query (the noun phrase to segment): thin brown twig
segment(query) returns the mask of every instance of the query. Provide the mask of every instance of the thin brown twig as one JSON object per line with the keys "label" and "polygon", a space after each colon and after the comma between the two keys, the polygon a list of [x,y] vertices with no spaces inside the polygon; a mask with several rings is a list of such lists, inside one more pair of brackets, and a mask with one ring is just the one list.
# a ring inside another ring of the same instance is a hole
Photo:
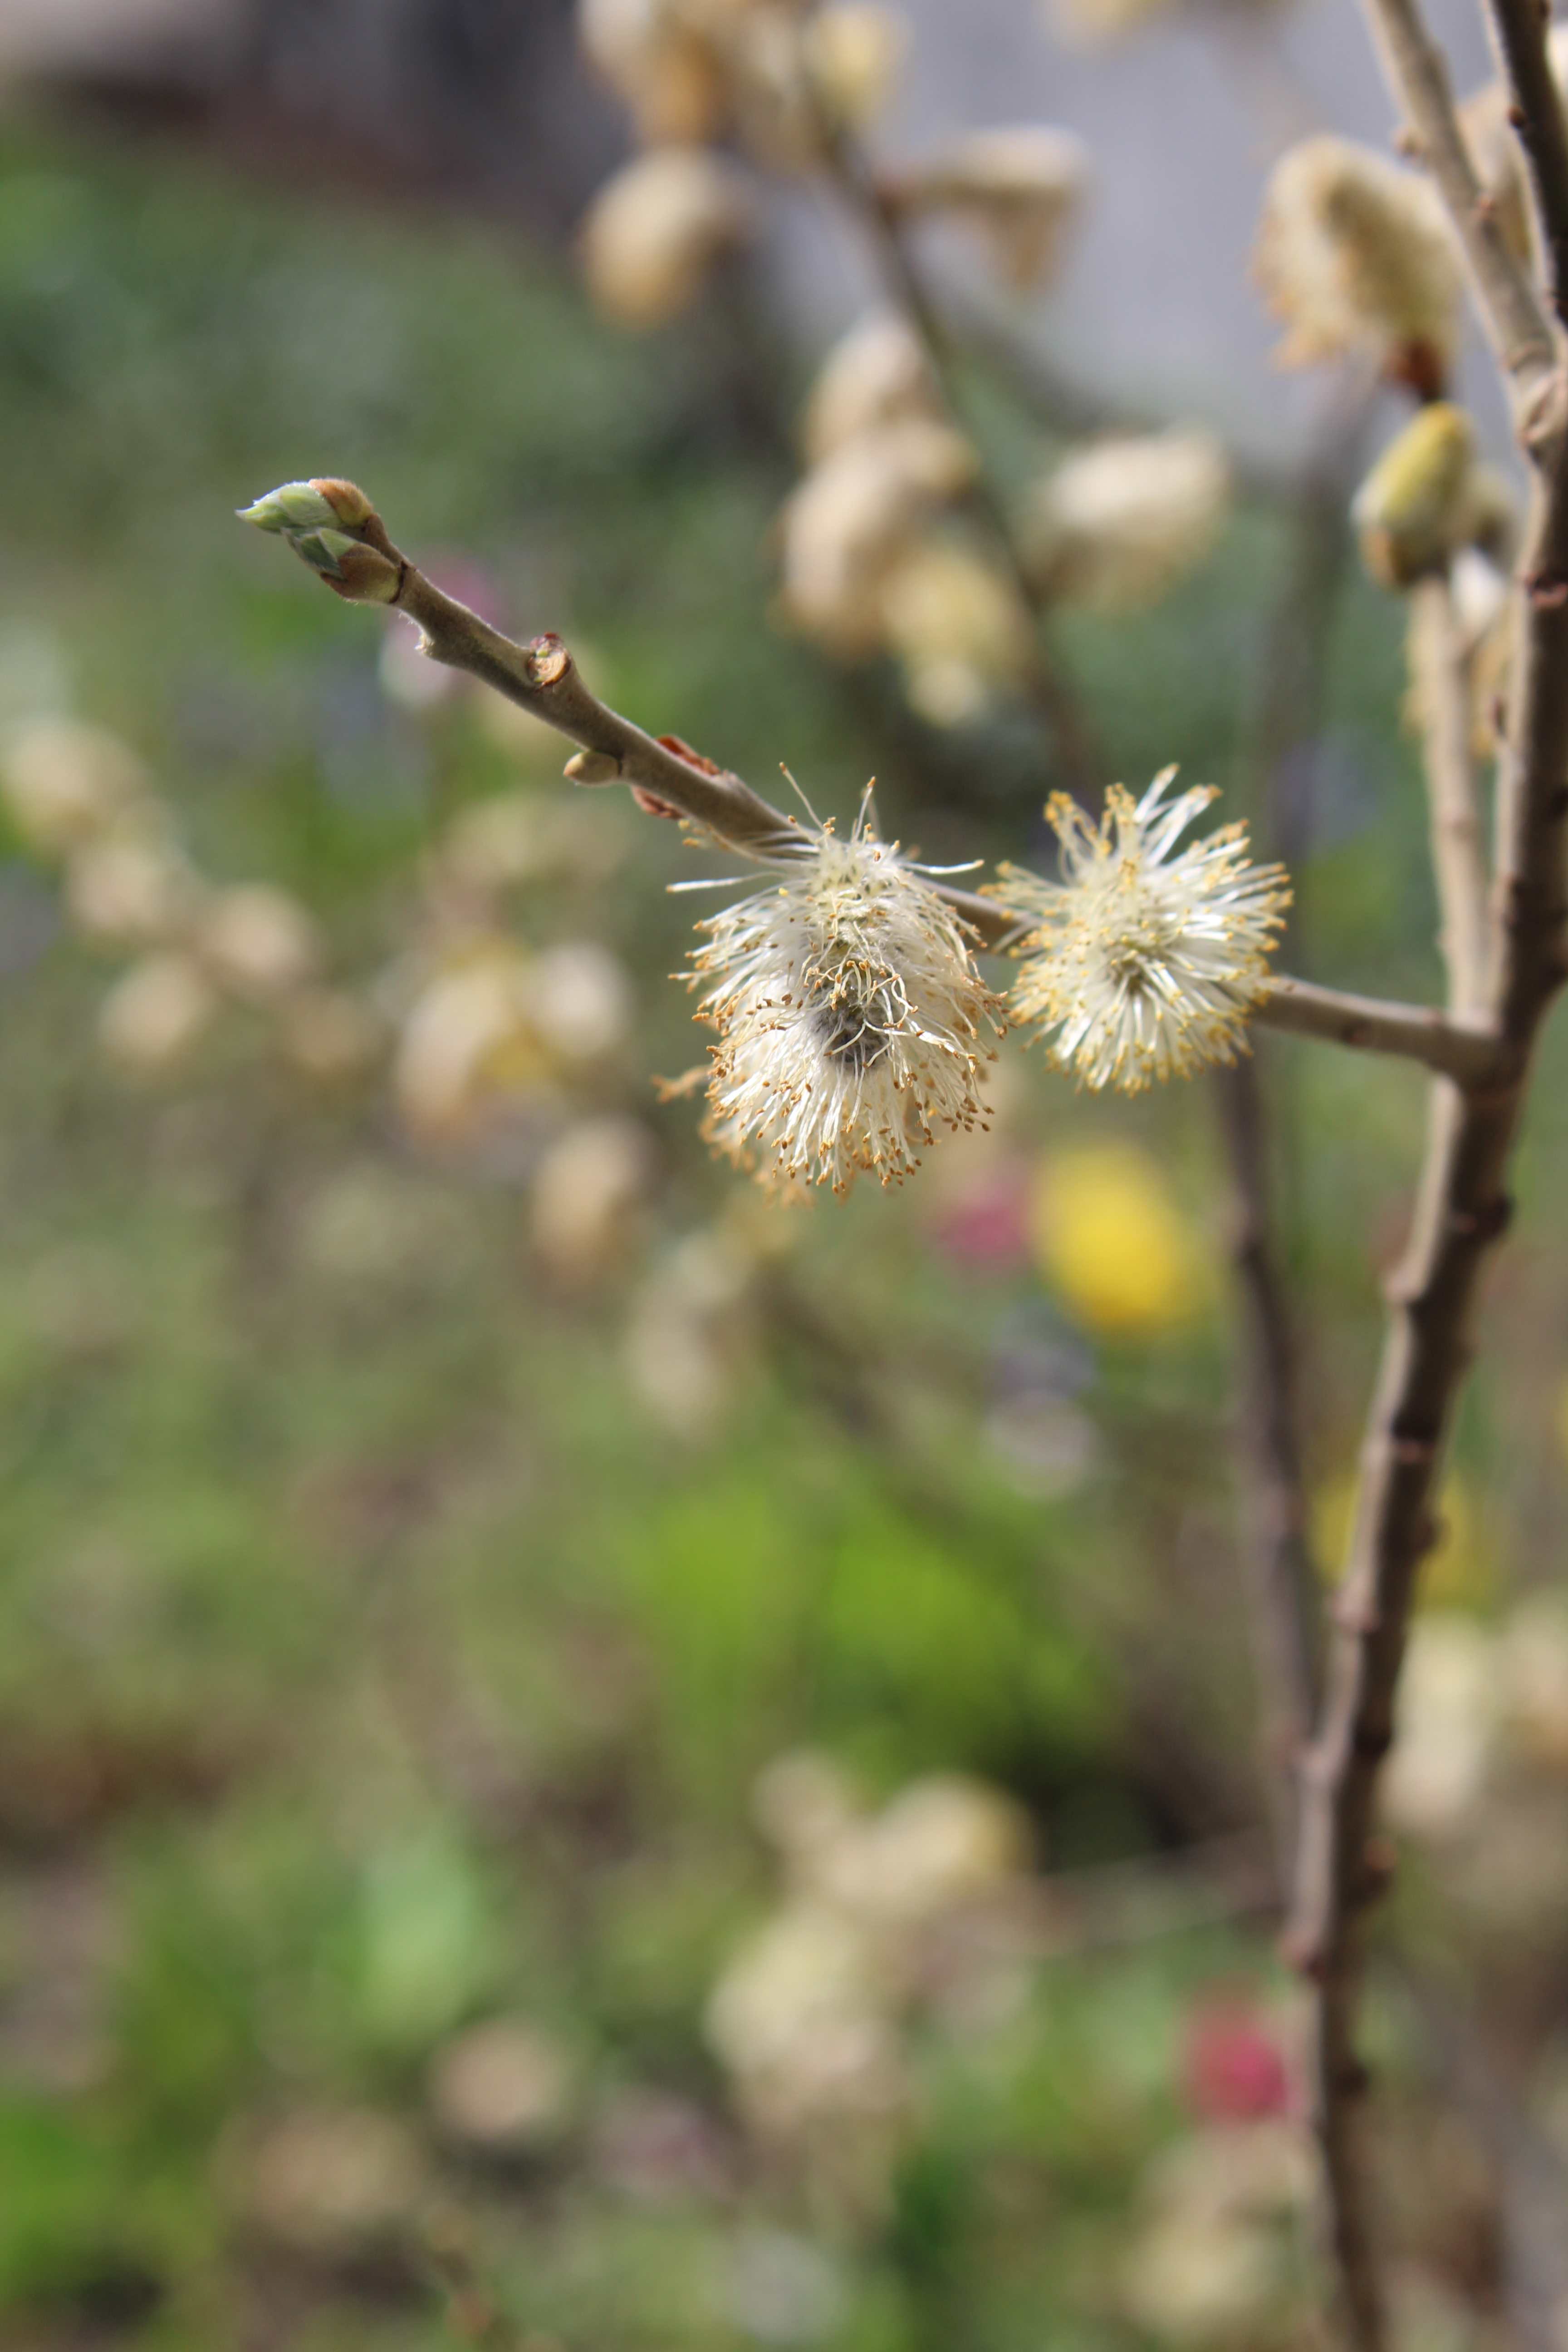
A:
{"label": "thin brown twig", "polygon": [[1499,1076],[1500,1048],[1489,1028],[1482,1023],[1460,1023],[1434,1009],[1363,997],[1278,973],[1268,982],[1268,993],[1253,1010],[1251,1019],[1268,1027],[1369,1051],[1393,1055],[1420,1062],[1469,1089],[1486,1090]]}
{"label": "thin brown twig", "polygon": [[[1338,1603],[1323,1719],[1303,1769],[1301,1826],[1288,1948],[1313,1986],[1313,2103],[1346,2326],[1354,2352],[1384,2352],[1388,2326],[1376,2258],[1362,2111],[1366,2075],[1356,2047],[1362,1913],[1387,1877],[1387,1861],[1372,1841],[1378,1770],[1392,1739],[1395,1693],[1418,1566],[1436,1538],[1435,1492],[1442,1453],[1469,1354],[1469,1325],[1480,1266],[1509,1220],[1506,1177],[1537,1033],[1563,977],[1568,756],[1568,488],[1561,358],[1549,321],[1482,204],[1454,113],[1446,64],[1411,0],[1367,0],[1384,65],[1460,236],[1536,483],[1515,605],[1515,665],[1499,782],[1499,863],[1486,1005],[1500,1047],[1495,1083],[1468,1095],[1443,1080],[1433,1086],[1429,1134],[1409,1244],[1390,1286],[1390,1324],[1369,1419],[1363,1473]],[[1515,79],[1512,98],[1528,120],[1531,93]]]}
{"label": "thin brown twig", "polygon": [[[740,778],[670,737],[656,739],[592,694],[562,639],[550,633],[521,644],[506,636],[430,582],[391,541],[380,518],[355,486],[334,480],[327,485],[360,519],[347,528],[339,572],[326,580],[343,597],[399,611],[416,623],[427,656],[478,678],[579,746],[565,772],[579,785],[625,784],[648,813],[688,820],[724,845],[760,861],[785,862],[808,851],[811,837],[796,818],[778,811]],[[1472,1088],[1490,1085],[1497,1072],[1498,1045],[1482,1024],[1451,1021],[1439,1010],[1352,995],[1277,973],[1252,1011],[1253,1020],[1296,1034],[1410,1059]],[[938,883],[934,887],[984,950],[1002,952],[1016,944],[1028,927],[1026,919],[999,901]]]}

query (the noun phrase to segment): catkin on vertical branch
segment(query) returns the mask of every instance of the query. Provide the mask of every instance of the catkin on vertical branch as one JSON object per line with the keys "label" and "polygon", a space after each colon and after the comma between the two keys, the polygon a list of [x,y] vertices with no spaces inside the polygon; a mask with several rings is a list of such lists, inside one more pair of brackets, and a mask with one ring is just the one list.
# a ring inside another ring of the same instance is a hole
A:
{"label": "catkin on vertical branch", "polygon": [[[1535,482],[1514,614],[1515,662],[1499,773],[1498,880],[1492,904],[1485,1006],[1500,1046],[1493,1083],[1468,1092],[1437,1082],[1410,1243],[1390,1285],[1391,1319],[1368,1424],[1365,1465],[1339,1600],[1323,1717],[1305,1769],[1289,1946],[1314,1989],[1313,2093],[1347,2325],[1356,2352],[1383,2352],[1388,2331],[1369,2208],[1369,2170],[1360,2110],[1366,2079],[1356,2044],[1361,1915],[1383,1881],[1384,1866],[1372,1841],[1378,1772],[1393,1736],[1395,1691],[1419,1564],[1436,1538],[1435,1495],[1442,1452],[1469,1353],[1469,1330],[1479,1272],[1509,1218],[1506,1178],[1536,1036],[1563,975],[1564,824],[1568,817],[1568,499],[1562,345],[1479,189],[1455,117],[1445,61],[1411,0],[1367,0],[1392,86],[1455,222]],[[1536,76],[1512,85],[1526,123],[1541,94]],[[1548,222],[1548,244],[1568,218]]]}
{"label": "catkin on vertical branch", "polygon": [[1550,323],[1531,280],[1510,246],[1500,209],[1485,198],[1457,118],[1447,59],[1426,27],[1416,0],[1365,0],[1372,34],[1392,90],[1406,114],[1410,144],[1427,168],[1453,221],[1475,297],[1500,368],[1512,390],[1517,412],[1530,410],[1555,373],[1557,362]]}
{"label": "catkin on vertical branch", "polygon": [[1559,321],[1568,326],[1568,128],[1552,70],[1545,36],[1547,12],[1530,0],[1487,0],[1486,21],[1500,74],[1514,94],[1510,118],[1525,152],[1538,248],[1545,257],[1552,309]]}

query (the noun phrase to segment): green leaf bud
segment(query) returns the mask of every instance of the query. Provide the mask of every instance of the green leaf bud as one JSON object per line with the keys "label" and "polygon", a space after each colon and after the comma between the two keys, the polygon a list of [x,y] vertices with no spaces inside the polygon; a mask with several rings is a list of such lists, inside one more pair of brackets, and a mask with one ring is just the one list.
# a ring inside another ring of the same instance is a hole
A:
{"label": "green leaf bud", "polygon": [[267,532],[282,533],[316,530],[340,525],[343,517],[314,484],[306,480],[286,484],[257,499],[250,507],[237,510],[239,517]]}

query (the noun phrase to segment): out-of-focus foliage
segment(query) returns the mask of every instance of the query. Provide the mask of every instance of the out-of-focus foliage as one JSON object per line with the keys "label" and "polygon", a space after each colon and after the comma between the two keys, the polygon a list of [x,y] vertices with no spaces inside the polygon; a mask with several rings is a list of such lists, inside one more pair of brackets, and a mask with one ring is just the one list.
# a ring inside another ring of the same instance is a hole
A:
{"label": "out-of-focus foliage", "polygon": [[[12,825],[0,864],[0,2305],[8,2341],[161,2351],[478,2341],[492,2302],[513,2338],[542,2348],[824,2344],[838,2352],[1131,2352],[1163,2341],[1294,2341],[1307,2272],[1257,1872],[1238,1888],[1210,1844],[1258,1828],[1222,1436],[1228,1408],[1209,1131],[1195,1096],[1116,1115],[1115,1126],[1013,1043],[989,1134],[942,1145],[893,1203],[858,1195],[827,1215],[740,1200],[646,1082],[698,1058],[689,1000],[667,974],[688,944],[663,883],[700,869],[616,795],[572,797],[557,751],[468,692],[438,697],[374,616],[337,609],[226,515],[267,484],[320,466],[372,481],[400,537],[520,629],[567,626],[615,698],[763,781],[784,761],[846,813],[875,768],[890,831],[1017,851],[1041,798],[1037,761],[1005,716],[931,731],[767,627],[770,446],[735,426],[757,370],[727,312],[626,348],[499,237],[247,200],[169,162],[15,142],[0,174],[0,496],[10,535],[2,715],[107,727],[144,762],[192,868],[212,886],[268,887],[297,903],[329,969],[353,979],[404,1054],[327,1087],[244,1001],[216,1018],[166,1085],[106,1064],[95,1028],[123,945]],[[1426,984],[1429,910],[1410,760],[1391,738],[1396,620],[1351,591],[1301,881],[1308,950],[1389,986]],[[869,1975],[903,2105],[874,2162],[825,2186],[758,2127],[713,2010],[780,1906],[811,1901],[836,1923],[792,1948]],[[1120,769],[1134,782],[1182,745],[1189,781],[1239,773],[1276,529],[1245,510],[1175,611],[1063,620]],[[1303,1150],[1292,1247],[1317,1310],[1314,1453],[1328,1489],[1353,1439],[1370,1346],[1370,1256],[1395,1239],[1415,1080],[1328,1056],[1293,1057]],[[1459,1448],[1484,1471],[1510,1594],[1562,1508],[1554,1348],[1568,1275],[1543,1218],[1500,1276],[1516,1343],[1484,1376]],[[890,1822],[921,1818],[910,1782],[967,1775],[1035,1838],[1008,1847],[1005,1948],[982,1969],[864,1927]],[[544,961],[583,1020],[584,947],[616,960],[626,1001],[599,1057],[542,1063],[527,1023],[488,1035],[474,1096],[411,1080],[411,1009],[501,956]],[[1487,1680],[1451,1662],[1468,1637],[1513,1659],[1510,1721],[1475,1768],[1528,1781],[1531,1820],[1560,1802],[1561,1697],[1516,1602],[1447,1596],[1476,1614],[1418,1685],[1442,1714]],[[783,1887],[750,1818],[766,1767],[804,1745],[856,1778],[849,1894],[821,1859]],[[1552,1922],[1487,1930],[1498,1885],[1522,1914],[1538,1849],[1470,1830],[1474,1962],[1525,2013],[1552,1983]],[[1404,2244],[1438,2308],[1489,2293],[1486,2193],[1467,2146]],[[1409,2019],[1390,2004],[1385,2060],[1410,2168],[1434,2164]],[[1526,1204],[1550,1200],[1563,1160],[1551,1092],[1523,1172]]]}

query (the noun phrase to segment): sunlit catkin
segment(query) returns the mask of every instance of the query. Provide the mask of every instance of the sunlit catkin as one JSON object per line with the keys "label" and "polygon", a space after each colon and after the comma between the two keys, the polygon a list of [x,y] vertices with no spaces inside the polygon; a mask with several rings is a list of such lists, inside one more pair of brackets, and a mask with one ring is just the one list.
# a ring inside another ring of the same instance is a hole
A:
{"label": "sunlit catkin", "polygon": [[289,894],[268,884],[249,883],[232,886],[212,895],[198,924],[195,944],[205,968],[226,991],[241,998],[265,1003],[285,996],[313,979],[322,960],[322,943],[309,912]]}
{"label": "sunlit catkin", "polygon": [[200,902],[201,886],[186,861],[163,828],[149,821],[128,824],[80,843],[66,863],[65,898],[72,924],[82,936],[99,943],[140,947],[176,942],[184,937]]}
{"label": "sunlit catkin", "polygon": [[1214,1063],[1233,1061],[1245,1044],[1246,1015],[1266,988],[1269,953],[1290,898],[1283,868],[1251,864],[1244,827],[1235,824],[1178,852],[1177,839],[1217,795],[1213,788],[1194,788],[1166,802],[1176,771],[1168,767],[1137,803],[1121,786],[1112,786],[1098,826],[1066,794],[1054,794],[1046,812],[1060,843],[1061,881],[1050,882],[1007,866],[994,892],[1032,922],[1008,1007],[1018,1020],[1050,1033],[1049,1059],[1090,1088],[1132,1092]]}
{"label": "sunlit catkin", "polygon": [[183,1063],[210,1026],[219,1008],[219,997],[196,961],[178,950],[160,950],[144,955],[127,968],[102,1001],[98,1024],[99,1045],[110,1062],[130,1075],[150,1077],[163,1075]]}
{"label": "sunlit catkin", "polygon": [[805,16],[801,33],[805,68],[817,103],[833,125],[861,129],[881,112],[893,90],[909,41],[909,25],[900,13],[874,0],[842,0]]}

